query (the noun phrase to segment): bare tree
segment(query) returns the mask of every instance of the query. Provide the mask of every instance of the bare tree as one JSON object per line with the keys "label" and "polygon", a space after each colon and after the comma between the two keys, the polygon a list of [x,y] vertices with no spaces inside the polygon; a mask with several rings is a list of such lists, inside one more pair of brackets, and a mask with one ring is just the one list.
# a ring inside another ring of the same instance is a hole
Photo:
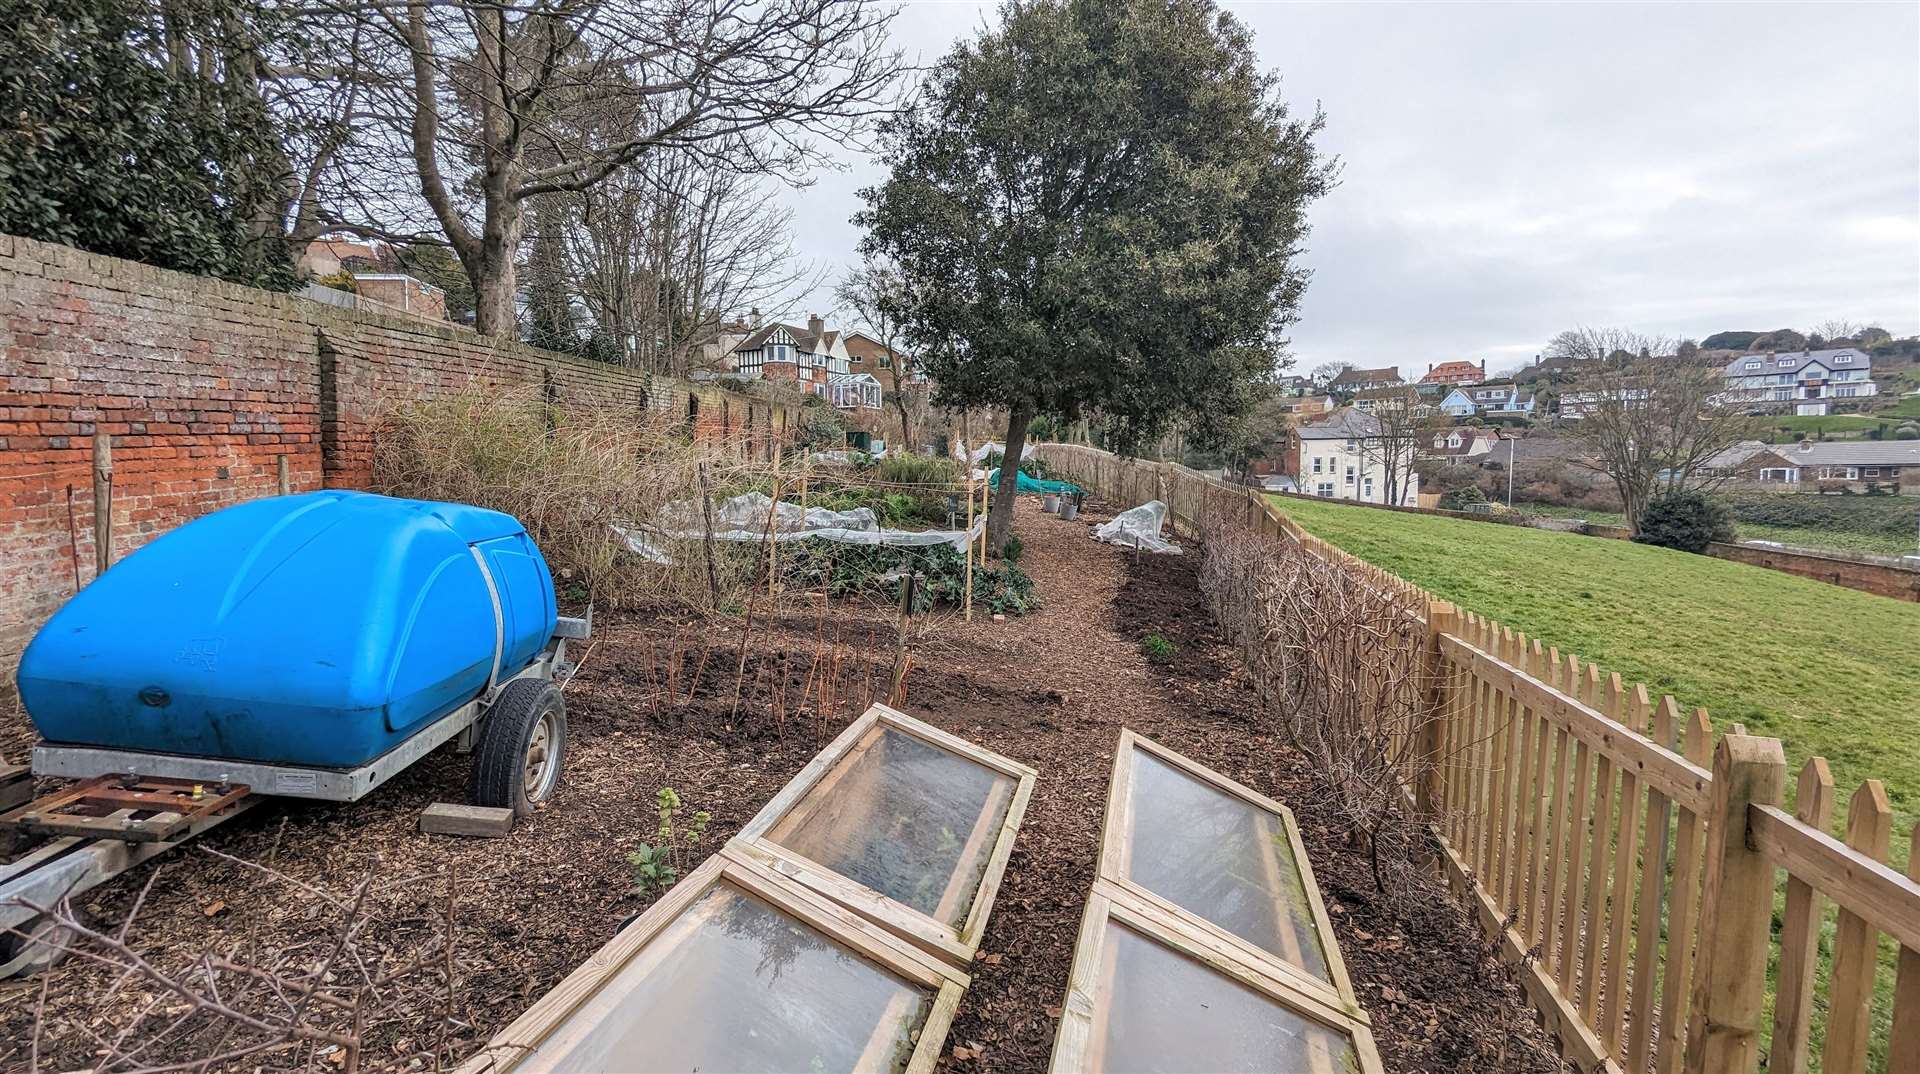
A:
{"label": "bare tree", "polygon": [[586,307],[597,333],[617,347],[622,363],[654,371],[683,373],[699,363],[703,347],[717,341],[725,321],[750,307],[771,307],[808,281],[812,270],[798,259],[791,237],[791,211],[781,206],[768,182],[681,152],[661,152],[624,167],[596,187],[549,196],[565,219],[563,273],[567,289]]}
{"label": "bare tree", "polygon": [[1670,356],[1671,342],[1619,329],[1578,329],[1574,355],[1588,359],[1564,400],[1577,398],[1586,415],[1571,426],[1571,436],[1585,448],[1581,465],[1605,475],[1613,485],[1635,533],[1648,503],[1662,492],[1709,491],[1730,479],[1732,472],[1707,466],[1714,456],[1755,433],[1757,423],[1743,414],[1740,401],[1728,392],[1720,368]]}
{"label": "bare tree", "polygon": [[1422,413],[1417,394],[1409,387],[1403,396],[1396,394],[1376,400],[1371,417],[1375,434],[1358,439],[1363,465],[1378,464],[1383,472],[1383,502],[1390,505],[1402,505],[1413,488],[1418,443],[1431,424]]}
{"label": "bare tree", "polygon": [[890,107],[899,60],[884,45],[893,10],[853,0],[528,0],[516,3],[316,0],[312,18],[355,44],[353,52],[316,74],[359,88],[365,98],[354,114],[355,156],[336,160],[336,170],[355,180],[326,214],[332,222],[391,238],[437,230],[458,255],[476,291],[476,328],[486,335],[510,333],[515,322],[516,268],[532,198],[588,191],[648,154],[679,150],[725,170],[798,176],[822,162],[809,137],[848,143]]}
{"label": "bare tree", "polygon": [[898,347],[905,334],[908,282],[896,268],[883,262],[870,260],[860,268],[849,272],[834,292],[873,333],[886,353],[882,364],[889,374],[891,391],[901,423],[903,447],[910,451],[914,442],[910,395],[916,391],[911,361]]}
{"label": "bare tree", "polygon": [[1308,374],[1310,380],[1316,384],[1324,387],[1343,372],[1355,368],[1354,363],[1342,361],[1328,361],[1315,366]]}

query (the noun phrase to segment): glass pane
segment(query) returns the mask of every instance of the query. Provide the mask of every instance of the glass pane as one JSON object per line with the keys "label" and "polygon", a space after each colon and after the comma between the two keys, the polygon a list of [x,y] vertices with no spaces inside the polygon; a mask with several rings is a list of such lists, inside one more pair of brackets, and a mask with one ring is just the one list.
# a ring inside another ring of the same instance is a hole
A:
{"label": "glass pane", "polygon": [[1280,817],[1199,781],[1145,751],[1135,749],[1131,794],[1133,828],[1126,846],[1126,877],[1138,885],[1322,980],[1330,980],[1321,942],[1314,924],[1304,882]]}
{"label": "glass pane", "polygon": [[931,1010],[931,994],[841,946],[782,911],[729,885],[719,883],[685,910],[551,1034],[536,1054],[556,1072],[803,1072],[904,1071],[912,1049],[912,1035]]}
{"label": "glass pane", "polygon": [[867,735],[767,834],[770,841],[955,928],[965,921],[1008,809],[1015,780],[883,723]]}
{"label": "glass pane", "polygon": [[1356,1052],[1347,1034],[1300,1015],[1275,1000],[1120,924],[1108,923],[1103,974],[1107,992],[1103,1028],[1096,1026],[1094,1037],[1099,1050],[1089,1068],[1118,1074],[1187,1074],[1198,1071],[1230,1071],[1248,1074],[1350,1074],[1359,1070]]}

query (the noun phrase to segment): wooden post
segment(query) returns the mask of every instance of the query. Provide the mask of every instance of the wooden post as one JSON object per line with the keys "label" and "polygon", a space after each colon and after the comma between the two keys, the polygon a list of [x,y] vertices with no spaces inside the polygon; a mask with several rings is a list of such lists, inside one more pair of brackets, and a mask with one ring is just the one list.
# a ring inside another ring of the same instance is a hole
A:
{"label": "wooden post", "polygon": [[1456,631],[1457,607],[1447,602],[1431,601],[1427,610],[1427,651],[1428,681],[1426,690],[1429,713],[1423,729],[1418,762],[1422,766],[1416,788],[1416,807],[1423,816],[1431,818],[1437,814],[1438,804],[1445,796],[1445,790],[1440,784],[1444,737],[1449,708],[1446,665],[1441,650],[1440,636]]}
{"label": "wooden post", "polygon": [[279,495],[284,496],[291,494],[290,468],[288,456],[280,453],[277,457],[277,487]]}
{"label": "wooden post", "polygon": [[[1842,905],[1837,915],[1828,1001],[1828,1018],[1821,1068],[1832,1074],[1856,1074],[1867,1068],[1878,953],[1878,932],[1870,922]],[[1851,799],[1846,836],[1847,846],[1871,860],[1884,863],[1891,843],[1892,811],[1882,781],[1870,779],[1861,784]]]}
{"label": "wooden post", "polygon": [[1713,793],[1709,814],[1709,853],[1702,905],[1712,909],[1702,918],[1696,984],[1689,1014],[1686,1074],[1750,1074],[1757,1069],[1761,1015],[1765,992],[1775,868],[1772,862],[1750,845],[1748,813],[1751,805],[1779,806],[1787,769],[1779,740],[1731,734],[1720,741],[1713,761]]}
{"label": "wooden post", "polygon": [[974,490],[970,464],[967,464],[966,496],[967,500],[966,523],[967,540],[966,544],[964,586],[963,593],[963,621],[971,622],[971,601],[973,585],[974,540],[972,534],[974,515]]}
{"label": "wooden post", "polygon": [[[1898,974],[1893,1008],[1894,1016],[1888,1047],[1887,1062],[1889,1070],[1920,1070],[1920,952],[1903,946],[1898,957]],[[1920,881],[1920,824],[1916,824],[1910,837],[1909,877]]]}
{"label": "wooden post", "polygon": [[[1814,983],[1824,899],[1818,889],[1790,873],[1787,884],[1778,963],[1774,1024],[1769,1062],[1769,1074],[1806,1074],[1808,1068],[1809,1036],[1815,989]],[[1797,781],[1796,818],[1824,832],[1831,822],[1835,787],[1826,759],[1814,756],[1807,761]]]}
{"label": "wooden post", "polygon": [[802,470],[800,480],[800,505],[804,513],[808,505],[810,468],[810,448],[804,448],[802,454]]}
{"label": "wooden post", "polygon": [[770,597],[776,592],[777,578],[777,557],[778,541],[776,537],[776,521],[781,492],[780,470],[781,456],[780,446],[776,444],[772,462],[771,497],[767,525],[768,563],[768,593]]}
{"label": "wooden post", "polygon": [[106,572],[112,561],[112,479],[113,475],[111,437],[97,424],[93,440],[93,498],[96,563],[96,577]]}

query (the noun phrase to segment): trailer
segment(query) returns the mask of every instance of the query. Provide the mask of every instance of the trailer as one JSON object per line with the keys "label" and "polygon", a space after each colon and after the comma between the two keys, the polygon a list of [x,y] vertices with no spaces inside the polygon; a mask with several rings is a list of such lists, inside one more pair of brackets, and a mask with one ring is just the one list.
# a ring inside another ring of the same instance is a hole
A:
{"label": "trailer", "polygon": [[105,882],[275,797],[354,803],[448,742],[474,758],[468,796],[476,803],[526,813],[556,790],[563,767],[568,727],[561,688],[576,671],[566,644],[591,637],[591,619],[558,616],[547,565],[517,520],[481,508],[326,491],[241,504],[183,526],[134,553],[66,604],[37,635],[20,662],[21,696],[43,739],[33,750],[32,773],[74,781],[0,815],[0,837],[30,848],[0,867],[0,977],[35,972],[57,959],[41,909]]}

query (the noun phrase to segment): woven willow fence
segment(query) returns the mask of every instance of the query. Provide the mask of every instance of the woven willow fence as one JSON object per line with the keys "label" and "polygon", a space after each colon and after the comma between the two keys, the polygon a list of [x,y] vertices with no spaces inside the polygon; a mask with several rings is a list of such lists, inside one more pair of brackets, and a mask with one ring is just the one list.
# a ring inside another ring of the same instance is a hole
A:
{"label": "woven willow fence", "polygon": [[[1442,868],[1520,973],[1530,1000],[1582,1071],[1741,1074],[1809,1071],[1817,1058],[1822,1074],[1920,1073],[1920,884],[1888,865],[1893,815],[1882,783],[1867,780],[1850,799],[1844,841],[1829,834],[1836,793],[1825,759],[1811,758],[1799,774],[1795,811],[1782,808],[1788,771],[1779,740],[1746,735],[1737,724],[1717,740],[1704,709],[1692,709],[1511,629],[1453,606],[1300,530],[1262,495],[1173,465],[1124,460],[1087,447],[1047,444],[1036,449],[1057,473],[1127,507],[1153,498],[1168,503],[1177,533],[1202,542],[1250,530],[1272,541],[1296,543],[1334,569],[1422,607],[1433,718],[1407,790],[1442,850]],[[1834,927],[1830,946],[1819,943],[1830,903]],[[1920,868],[1920,827],[1915,827],[1910,867]],[[1884,968],[1894,987],[1876,991],[1876,975]]]}

